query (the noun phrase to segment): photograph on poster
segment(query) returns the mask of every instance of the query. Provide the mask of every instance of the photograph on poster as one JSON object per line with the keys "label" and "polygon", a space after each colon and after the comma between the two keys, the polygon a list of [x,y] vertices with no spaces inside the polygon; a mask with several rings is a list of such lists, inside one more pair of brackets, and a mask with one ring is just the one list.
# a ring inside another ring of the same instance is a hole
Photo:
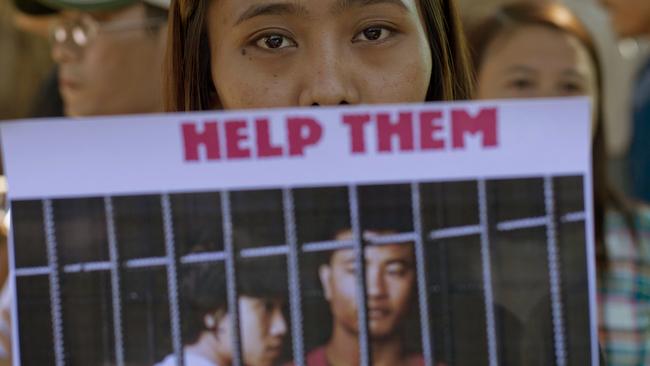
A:
{"label": "photograph on poster", "polygon": [[[541,151],[536,136],[517,134],[517,124],[547,122],[519,120],[523,110],[533,115],[548,104],[536,102],[498,104],[498,147],[477,145],[464,152],[440,152],[439,164],[423,165],[431,157],[419,150],[392,158],[385,154],[357,157],[341,134],[351,136],[346,126],[323,131],[321,145],[312,147],[296,164],[309,164],[310,159],[331,164],[310,176],[281,176],[289,158],[278,157],[272,169],[262,170],[267,161],[225,163],[208,161],[208,146],[197,149],[205,160],[192,163],[185,159],[165,167],[166,156],[149,155],[152,163],[106,167],[125,179],[113,181],[109,190],[97,169],[82,169],[106,157],[92,152],[73,164],[62,158],[58,168],[91,182],[71,196],[54,176],[45,190],[36,183],[11,197],[13,273],[16,287],[16,350],[21,365],[244,365],[248,366],[393,365],[508,365],[535,364],[594,365],[593,278],[590,261],[589,151],[575,151],[558,133],[557,152]],[[158,126],[153,123],[130,135],[148,135],[172,125],[178,145],[168,144],[164,134],[151,139],[154,153],[159,145],[187,158],[187,141],[182,137],[190,115],[170,116]],[[135,128],[116,121],[97,121],[96,129],[64,125],[89,141],[99,141],[109,129],[125,132]],[[531,154],[523,165],[499,168],[498,174],[486,171],[484,161],[497,161],[515,150]],[[195,181],[157,182],[155,172],[166,169],[171,173],[203,174],[200,188]],[[37,159],[16,155],[30,137],[22,131],[4,150],[8,159]],[[344,108],[313,112],[323,120],[337,119],[352,112]],[[580,101],[557,106],[557,113],[586,109]],[[124,184],[134,171],[142,170],[141,184]],[[549,169],[547,163],[565,154],[562,169]],[[463,168],[452,174],[434,167],[450,167],[452,161]],[[348,158],[331,156],[332,146],[341,146]],[[394,171],[410,167],[411,174],[396,180]],[[397,113],[413,107],[371,107]],[[296,112],[290,110],[273,112],[270,120]],[[399,132],[395,130],[391,146],[400,146]],[[133,148],[127,140],[122,148],[128,153]],[[374,146],[376,141],[368,137],[366,147]],[[583,125],[574,131],[589,133]],[[229,171],[222,181],[212,180]],[[444,110],[458,106],[437,105]]]}
{"label": "photograph on poster", "polygon": [[[181,344],[188,364],[206,352],[227,364],[237,356],[247,365],[296,364],[294,339],[300,339],[306,365],[326,365],[328,358],[351,364],[358,353],[405,365],[422,365],[425,352],[444,364],[484,364],[494,357],[501,364],[518,365],[527,339],[523,323],[536,306],[547,310],[534,314],[553,326],[552,332],[565,334],[571,357],[588,363],[589,355],[588,299],[584,239],[583,176],[561,176],[479,181],[434,182],[223,192],[13,202],[16,217],[42,218],[56,238],[50,244],[34,222],[17,221],[15,234],[19,308],[23,364],[53,364],[54,352],[28,352],[31,347],[54,351],[57,343],[71,364],[111,364],[119,355],[127,364],[174,365],[174,342]],[[56,316],[52,319],[48,253],[56,252],[61,270],[54,285],[59,287]],[[225,238],[223,196],[229,200],[230,231]],[[568,312],[561,317],[579,325],[552,322],[554,308]],[[229,290],[236,294],[238,314],[234,316],[228,302]],[[287,238],[287,214],[293,219],[293,238]],[[360,236],[364,260],[359,261],[355,234]],[[231,322],[238,322],[238,341],[233,344]],[[61,339],[52,340],[53,324],[60,324]],[[287,270],[292,254],[296,260],[291,278]],[[172,303],[179,309],[174,320],[169,316]],[[172,232],[165,232],[164,220],[172,220]],[[557,243],[549,241],[549,230],[556,231]],[[554,258],[548,256],[553,247],[560,251]],[[112,279],[118,279],[119,291],[112,288]],[[234,269],[234,282],[228,274],[227,267]],[[529,340],[537,346],[545,344],[539,339]],[[223,250],[229,240],[234,251]],[[285,206],[287,198],[293,202],[293,209]],[[172,236],[172,251],[165,250]],[[485,281],[486,268],[492,281]],[[121,330],[116,338],[116,321]],[[182,333],[171,331],[180,325]]]}

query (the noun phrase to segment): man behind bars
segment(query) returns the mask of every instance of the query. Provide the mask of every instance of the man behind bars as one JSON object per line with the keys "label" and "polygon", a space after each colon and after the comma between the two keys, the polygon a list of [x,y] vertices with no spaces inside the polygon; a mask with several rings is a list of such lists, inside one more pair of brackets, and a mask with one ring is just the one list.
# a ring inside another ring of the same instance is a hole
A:
{"label": "man behind bars", "polygon": [[[412,366],[425,364],[420,354],[409,354],[404,337],[405,318],[412,307],[415,291],[415,260],[412,242],[404,243],[372,244],[378,239],[395,231],[369,231],[364,232],[364,239],[368,244],[365,249],[367,315],[370,350],[374,366],[397,365]],[[325,297],[329,304],[333,319],[331,338],[325,345],[315,349],[306,356],[307,366],[337,366],[358,365],[360,356],[355,253],[354,249],[341,249],[333,252],[328,261],[320,266],[319,275]],[[335,240],[352,240],[351,230],[343,230],[336,235]]]}
{"label": "man behind bars", "polygon": [[[240,338],[243,364],[247,366],[270,366],[276,364],[282,352],[288,327],[283,312],[287,288],[286,274],[279,261],[274,258],[243,262],[237,268],[237,282]],[[182,292],[185,314],[183,321],[185,366],[225,366],[232,365],[235,349],[232,341],[231,322],[232,318],[228,308],[226,284],[226,276],[222,264],[196,264],[188,268],[182,279]],[[176,357],[173,355],[169,355],[157,366],[176,366]]]}

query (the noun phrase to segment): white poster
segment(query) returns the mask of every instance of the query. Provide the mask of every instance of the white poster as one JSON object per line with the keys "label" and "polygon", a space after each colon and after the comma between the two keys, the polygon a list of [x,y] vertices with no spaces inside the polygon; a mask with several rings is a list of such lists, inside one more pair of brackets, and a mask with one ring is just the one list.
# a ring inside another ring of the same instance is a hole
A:
{"label": "white poster", "polygon": [[592,226],[590,106],[586,99],[571,99],[265,110],[27,121],[3,124],[1,132],[12,217],[11,260],[16,302],[13,310],[16,365],[321,365],[358,364],[443,365],[598,364]]}

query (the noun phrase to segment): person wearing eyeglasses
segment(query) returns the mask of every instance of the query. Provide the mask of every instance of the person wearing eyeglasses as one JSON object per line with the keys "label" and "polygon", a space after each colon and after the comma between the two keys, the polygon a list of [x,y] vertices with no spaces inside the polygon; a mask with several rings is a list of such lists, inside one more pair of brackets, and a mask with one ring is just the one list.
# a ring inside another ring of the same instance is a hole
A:
{"label": "person wearing eyeglasses", "polygon": [[162,64],[165,50],[167,11],[169,0],[90,0],[81,2],[72,0],[13,0],[19,10],[39,9],[39,13],[56,13],[57,17],[50,27],[51,54],[58,67],[56,82],[64,104],[64,116],[74,117],[124,114],[153,113],[163,111],[162,94]]}

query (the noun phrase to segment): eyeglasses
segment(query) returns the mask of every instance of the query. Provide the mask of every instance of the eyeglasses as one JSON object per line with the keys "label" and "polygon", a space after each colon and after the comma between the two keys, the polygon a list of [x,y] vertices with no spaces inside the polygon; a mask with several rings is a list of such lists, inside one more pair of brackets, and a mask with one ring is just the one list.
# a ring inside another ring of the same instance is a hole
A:
{"label": "eyeglasses", "polygon": [[62,44],[69,43],[80,51],[84,49],[101,33],[109,33],[129,31],[146,28],[150,28],[158,26],[162,24],[167,20],[163,17],[149,18],[142,20],[136,20],[105,22],[100,21],[88,14],[82,14],[73,18],[62,19],[54,24],[50,30],[50,39],[53,44],[57,43]]}

